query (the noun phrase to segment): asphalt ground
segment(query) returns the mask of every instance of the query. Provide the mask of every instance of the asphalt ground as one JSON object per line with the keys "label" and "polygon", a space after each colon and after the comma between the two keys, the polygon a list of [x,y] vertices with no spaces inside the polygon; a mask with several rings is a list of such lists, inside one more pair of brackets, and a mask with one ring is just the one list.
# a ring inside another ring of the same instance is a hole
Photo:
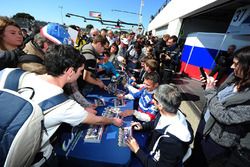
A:
{"label": "asphalt ground", "polygon": [[183,101],[181,104],[180,108],[182,112],[186,114],[187,120],[190,122],[195,134],[198,125],[203,108],[205,104],[205,101],[204,90],[201,85],[201,82],[197,80],[180,75],[176,75],[173,79],[173,81],[172,81],[178,88],[181,92],[182,93]]}

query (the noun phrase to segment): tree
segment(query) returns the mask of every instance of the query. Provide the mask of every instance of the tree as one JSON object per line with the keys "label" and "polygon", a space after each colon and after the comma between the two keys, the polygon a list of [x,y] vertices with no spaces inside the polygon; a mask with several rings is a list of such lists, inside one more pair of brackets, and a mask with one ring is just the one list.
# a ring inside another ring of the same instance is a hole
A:
{"label": "tree", "polygon": [[16,13],[13,17],[13,19],[26,19],[30,21],[34,21],[36,19],[34,17],[29,14],[25,13]]}
{"label": "tree", "polygon": [[95,27],[91,24],[89,24],[86,26],[86,29],[89,33],[91,29]]}
{"label": "tree", "polygon": [[29,14],[25,13],[17,13],[12,17],[13,21],[14,19],[16,23],[21,27],[29,28],[30,30],[30,28],[35,22],[35,18]]}

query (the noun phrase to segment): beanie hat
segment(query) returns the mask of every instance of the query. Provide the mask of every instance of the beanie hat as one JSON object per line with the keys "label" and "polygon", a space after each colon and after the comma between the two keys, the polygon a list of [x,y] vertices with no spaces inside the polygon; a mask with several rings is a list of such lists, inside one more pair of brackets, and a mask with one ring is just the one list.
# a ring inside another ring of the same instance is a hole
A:
{"label": "beanie hat", "polygon": [[40,31],[40,34],[54,43],[59,44],[70,44],[71,41],[69,40],[71,39],[69,34],[65,28],[60,25],[56,23],[48,23],[47,25],[43,27]]}

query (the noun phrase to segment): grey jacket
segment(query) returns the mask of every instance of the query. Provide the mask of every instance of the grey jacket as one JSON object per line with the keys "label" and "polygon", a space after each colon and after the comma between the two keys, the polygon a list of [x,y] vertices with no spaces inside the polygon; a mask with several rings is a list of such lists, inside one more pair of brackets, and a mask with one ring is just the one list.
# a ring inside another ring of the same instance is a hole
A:
{"label": "grey jacket", "polygon": [[[245,139],[250,137],[250,135],[246,135],[246,132],[241,132],[241,128],[238,128],[240,124],[248,123],[249,125],[250,120],[250,90],[248,87],[246,90],[238,93],[233,96],[227,98],[223,104],[218,99],[217,95],[218,91],[215,89],[210,89],[205,92],[205,95],[207,99],[207,107],[211,113],[211,116],[206,123],[204,131],[204,135],[209,134],[212,139],[218,144],[222,146],[229,147],[235,147],[233,146],[242,147],[246,147],[250,150],[250,142],[242,142],[250,139]],[[233,75],[230,75],[228,80],[219,88],[219,91],[229,85],[234,77]],[[248,134],[249,132],[249,126],[248,127]]]}

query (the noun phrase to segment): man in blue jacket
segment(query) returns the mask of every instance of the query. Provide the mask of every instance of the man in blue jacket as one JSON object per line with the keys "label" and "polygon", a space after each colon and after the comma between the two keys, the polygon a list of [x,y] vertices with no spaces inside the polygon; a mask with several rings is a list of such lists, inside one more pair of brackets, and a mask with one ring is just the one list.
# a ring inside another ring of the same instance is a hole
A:
{"label": "man in blue jacket", "polygon": [[131,99],[139,98],[139,105],[138,110],[127,110],[121,113],[120,112],[120,116],[124,117],[132,115],[134,115],[138,120],[148,122],[155,119],[156,115],[158,112],[154,104],[153,103],[153,95],[155,90],[159,85],[159,80],[160,80],[159,76],[157,72],[151,72],[153,73],[149,73],[145,74],[144,79],[144,83],[143,81],[144,87],[140,90],[139,90],[130,85],[128,86],[127,86],[129,90],[129,94],[125,95],[125,98],[129,99],[133,100]]}

